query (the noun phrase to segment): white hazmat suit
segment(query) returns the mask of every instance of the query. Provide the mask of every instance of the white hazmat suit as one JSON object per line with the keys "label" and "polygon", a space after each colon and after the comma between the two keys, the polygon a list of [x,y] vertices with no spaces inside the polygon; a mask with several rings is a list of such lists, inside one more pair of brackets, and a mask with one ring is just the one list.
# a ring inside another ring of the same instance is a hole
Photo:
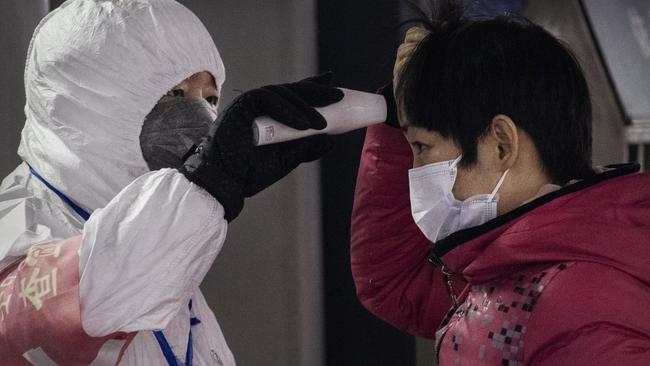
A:
{"label": "white hazmat suit", "polygon": [[[194,314],[202,323],[192,326],[194,365],[234,365],[234,360],[215,318],[198,287],[222,247],[227,228],[223,207],[203,189],[191,183],[174,168],[150,172],[142,155],[139,137],[144,119],[164,93],[189,76],[202,71],[211,72],[219,88],[226,77],[219,53],[207,31],[195,15],[174,0],[70,0],[44,18],[35,31],[29,49],[25,68],[26,120],[19,151],[24,163],[4,179],[0,188],[0,270],[18,257],[25,255],[30,246],[44,241],[82,235],[80,250],[80,282],[81,320],[85,332],[94,337],[119,332],[138,332],[122,360],[122,365],[163,365],[167,363],[152,331],[162,329],[175,355],[182,360],[187,352],[190,311],[187,305],[192,300]],[[29,166],[83,210],[92,213],[87,222],[67,203],[30,172]]]}

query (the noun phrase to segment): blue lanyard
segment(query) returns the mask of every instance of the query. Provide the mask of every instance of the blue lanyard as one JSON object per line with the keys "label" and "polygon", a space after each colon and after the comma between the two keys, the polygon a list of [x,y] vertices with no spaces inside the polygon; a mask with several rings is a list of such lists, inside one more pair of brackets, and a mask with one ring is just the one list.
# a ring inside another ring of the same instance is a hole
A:
{"label": "blue lanyard", "polygon": [[[166,359],[170,366],[191,366],[193,358],[193,347],[191,327],[201,322],[197,317],[190,317],[190,329],[188,339],[188,343],[185,363],[176,358],[169,344],[162,331],[155,331],[153,332]],[[54,187],[35,171],[32,167],[28,165],[31,174],[44,184],[49,189],[55,193],[59,198],[69,206],[82,218],[87,221],[90,216],[88,212],[76,204],[64,194]],[[190,313],[192,309],[192,300],[190,300],[189,305]]]}
{"label": "blue lanyard", "polygon": [[[154,331],[153,333],[157,340],[165,358],[170,366],[191,366],[193,358],[192,332],[191,327],[201,322],[198,318],[190,316],[190,326],[187,349],[185,363],[184,363],[176,357],[162,331]],[[190,300],[189,305],[190,313],[192,309],[192,300]]]}
{"label": "blue lanyard", "polygon": [[39,180],[48,188],[52,191],[63,201],[69,206],[82,218],[87,221],[90,216],[88,212],[76,204],[65,195],[53,186],[37,173],[32,167],[28,165],[30,170],[31,174]]}

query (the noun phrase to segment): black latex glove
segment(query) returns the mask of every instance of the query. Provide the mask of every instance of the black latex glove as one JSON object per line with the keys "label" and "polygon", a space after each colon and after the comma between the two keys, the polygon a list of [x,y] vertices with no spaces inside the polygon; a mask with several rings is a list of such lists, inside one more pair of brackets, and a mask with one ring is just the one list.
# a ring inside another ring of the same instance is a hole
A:
{"label": "black latex glove", "polygon": [[384,96],[386,100],[387,110],[387,118],[385,122],[386,125],[396,128],[400,128],[397,113],[397,109],[393,89],[393,84],[394,83],[390,82],[379,89],[376,93]]}
{"label": "black latex glove", "polygon": [[214,196],[225,207],[227,220],[232,221],[239,213],[243,207],[244,197],[250,197],[271,185],[289,173],[301,163],[316,160],[330,150],[333,144],[331,136],[318,135],[287,142],[256,147],[253,143],[253,132],[252,125],[255,118],[266,115],[290,127],[300,130],[325,128],[327,124],[324,118],[313,108],[326,106],[340,101],[344,94],[338,89],[328,86],[333,76],[329,73],[293,83],[267,86],[246,92],[235,99],[210,127],[210,131],[197,148],[188,153],[181,170],[190,180],[201,186]]}

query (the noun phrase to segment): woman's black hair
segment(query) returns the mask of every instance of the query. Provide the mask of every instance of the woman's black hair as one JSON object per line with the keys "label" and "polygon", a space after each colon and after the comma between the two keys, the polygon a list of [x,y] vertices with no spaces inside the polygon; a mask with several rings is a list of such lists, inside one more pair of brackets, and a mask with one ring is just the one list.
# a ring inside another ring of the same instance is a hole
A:
{"label": "woman's black hair", "polygon": [[580,66],[568,47],[541,27],[524,18],[508,16],[489,18],[471,18],[463,16],[463,7],[456,1],[447,0],[434,3],[431,17],[424,18],[425,12],[419,9],[419,23],[430,32],[418,45],[400,75],[395,95],[403,115],[411,125],[438,132],[444,137],[455,139],[461,149],[465,166],[475,164],[477,157],[477,143],[488,132],[492,119],[499,114],[507,115],[533,140],[545,172],[554,183],[563,184],[574,178],[584,178],[594,174],[591,165],[591,105],[588,87]]}

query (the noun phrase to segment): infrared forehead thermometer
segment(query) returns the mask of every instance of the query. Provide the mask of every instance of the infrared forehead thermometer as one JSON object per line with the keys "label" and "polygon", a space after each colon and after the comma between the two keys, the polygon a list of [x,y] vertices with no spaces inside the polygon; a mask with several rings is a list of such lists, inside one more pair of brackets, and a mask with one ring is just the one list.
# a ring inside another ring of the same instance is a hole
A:
{"label": "infrared forehead thermometer", "polygon": [[376,124],[383,123],[387,117],[387,108],[385,98],[381,95],[348,89],[339,88],[344,94],[343,100],[321,108],[314,108],[327,120],[327,128],[320,130],[311,129],[305,130],[297,130],[289,127],[267,116],[259,117],[255,119],[253,124],[254,144],[258,146],[294,140],[318,134],[326,134],[335,135]]}

